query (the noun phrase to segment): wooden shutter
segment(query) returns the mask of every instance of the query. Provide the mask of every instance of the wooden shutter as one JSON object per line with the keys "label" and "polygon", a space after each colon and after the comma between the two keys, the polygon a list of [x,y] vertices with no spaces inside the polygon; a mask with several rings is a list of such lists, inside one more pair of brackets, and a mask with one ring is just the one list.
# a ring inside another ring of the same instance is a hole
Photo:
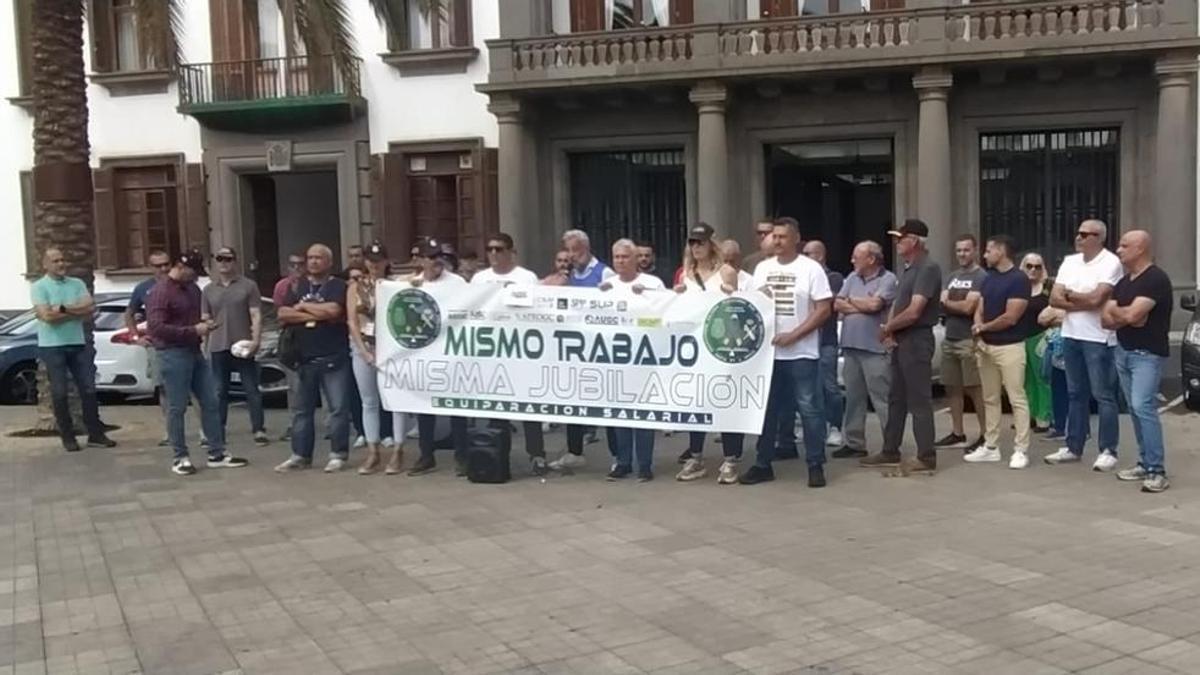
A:
{"label": "wooden shutter", "polygon": [[406,210],[405,191],[406,187],[404,155],[397,153],[385,153],[375,157],[378,176],[373,193],[373,207],[375,215],[376,237],[385,243],[393,259],[398,261],[407,259],[415,237]]}
{"label": "wooden shutter", "polygon": [[671,25],[685,25],[694,23],[694,4],[693,0],[671,0],[670,5],[670,19]]}
{"label": "wooden shutter", "polygon": [[32,175],[32,171],[21,171],[19,175],[21,203],[26,259],[26,273],[35,274],[41,271],[41,262],[36,243],[36,233],[34,225]]}
{"label": "wooden shutter", "polygon": [[605,17],[604,0],[570,0],[571,28],[572,32],[596,31],[605,29],[604,21]]}
{"label": "wooden shutter", "polygon": [[452,47],[471,47],[471,26],[472,20],[470,0],[453,0],[451,33]]}
{"label": "wooden shutter", "polygon": [[778,18],[793,17],[799,14],[798,4],[797,0],[760,0],[761,14],[762,18]]}
{"label": "wooden shutter", "polygon": [[120,267],[120,243],[118,235],[118,229],[114,180],[114,170],[105,168],[92,170],[94,198],[96,269],[114,269]]}
{"label": "wooden shutter", "polygon": [[116,51],[113,0],[89,0],[89,35],[92,59],[91,68],[93,72],[104,73],[111,72],[115,69],[116,61],[115,55]]}
{"label": "wooden shutter", "polygon": [[210,247],[210,235],[208,219],[208,207],[203,164],[190,163],[185,166],[185,184],[184,191],[186,206],[185,210],[186,216],[182,223],[182,248],[187,249],[194,247],[206,252]]}
{"label": "wooden shutter", "polygon": [[903,9],[905,8],[905,0],[871,0],[870,7],[872,11]]}

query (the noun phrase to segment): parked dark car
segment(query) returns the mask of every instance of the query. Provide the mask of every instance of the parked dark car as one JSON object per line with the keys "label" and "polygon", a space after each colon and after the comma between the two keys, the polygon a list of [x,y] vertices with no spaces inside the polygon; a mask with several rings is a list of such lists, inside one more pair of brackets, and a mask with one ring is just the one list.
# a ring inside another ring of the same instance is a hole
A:
{"label": "parked dark car", "polygon": [[1180,305],[1182,309],[1192,314],[1184,332],[1181,348],[1181,382],[1184,394],[1184,401],[1187,408],[1193,411],[1200,411],[1200,312],[1197,308],[1197,300],[1195,294],[1186,294],[1180,297]]}

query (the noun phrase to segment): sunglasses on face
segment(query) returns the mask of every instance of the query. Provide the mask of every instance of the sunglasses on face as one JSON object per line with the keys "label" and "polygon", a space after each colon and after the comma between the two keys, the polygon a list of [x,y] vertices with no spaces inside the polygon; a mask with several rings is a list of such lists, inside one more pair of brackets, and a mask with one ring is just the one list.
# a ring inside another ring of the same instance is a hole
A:
{"label": "sunglasses on face", "polygon": [[1023,267],[1027,270],[1039,270],[1043,269],[1043,265],[1039,264],[1027,264]]}
{"label": "sunglasses on face", "polygon": [[689,239],[687,243],[691,246],[702,245],[706,243],[706,240],[698,239]]}
{"label": "sunglasses on face", "polygon": [[1079,231],[1075,234],[1079,238],[1098,237],[1099,235],[1097,232]]}
{"label": "sunglasses on face", "polygon": [[214,255],[214,261],[222,263],[232,262],[236,259],[232,256],[228,255]]}

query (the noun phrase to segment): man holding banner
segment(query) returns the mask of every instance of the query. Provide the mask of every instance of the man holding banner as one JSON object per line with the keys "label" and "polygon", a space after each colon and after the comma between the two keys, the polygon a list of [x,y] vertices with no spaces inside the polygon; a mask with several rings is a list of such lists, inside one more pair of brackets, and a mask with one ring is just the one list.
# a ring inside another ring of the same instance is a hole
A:
{"label": "man holding banner", "polygon": [[825,433],[824,395],[819,376],[820,347],[818,330],[830,316],[832,295],[825,272],[820,264],[797,252],[800,240],[798,224],[794,219],[784,217],[775,221],[772,234],[777,255],[758,264],[754,272],[753,285],[770,295],[775,304],[775,359],[771,386],[762,433],[758,440],[755,464],[742,474],[739,482],[748,485],[774,480],[773,467],[778,418],[794,402],[803,426],[809,487],[824,487]]}
{"label": "man holding banner", "polygon": [[[422,270],[408,280],[411,288],[434,289],[458,289],[467,285],[465,279],[451,271],[457,264],[456,257],[447,246],[431,238],[424,238],[418,245],[418,260]],[[436,447],[436,417],[432,414],[419,414],[417,418],[420,456],[408,472],[409,476],[425,475],[436,470],[434,454]],[[466,475],[467,431],[467,420],[459,415],[450,418],[457,477]],[[417,318],[421,321],[431,322],[434,318],[423,314]],[[384,405],[386,409],[401,409]]]}

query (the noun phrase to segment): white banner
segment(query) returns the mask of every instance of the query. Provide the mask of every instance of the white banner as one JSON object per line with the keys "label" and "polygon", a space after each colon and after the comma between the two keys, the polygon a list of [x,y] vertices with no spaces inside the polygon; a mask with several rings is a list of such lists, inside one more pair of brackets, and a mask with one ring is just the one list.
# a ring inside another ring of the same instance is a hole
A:
{"label": "white banner", "polygon": [[385,409],[405,412],[594,425],[759,434],[769,391],[773,360],[773,308],[768,298],[758,293],[743,293],[647,291],[641,294],[555,286],[435,285],[415,287],[396,281],[378,286],[376,331],[379,383]]}

